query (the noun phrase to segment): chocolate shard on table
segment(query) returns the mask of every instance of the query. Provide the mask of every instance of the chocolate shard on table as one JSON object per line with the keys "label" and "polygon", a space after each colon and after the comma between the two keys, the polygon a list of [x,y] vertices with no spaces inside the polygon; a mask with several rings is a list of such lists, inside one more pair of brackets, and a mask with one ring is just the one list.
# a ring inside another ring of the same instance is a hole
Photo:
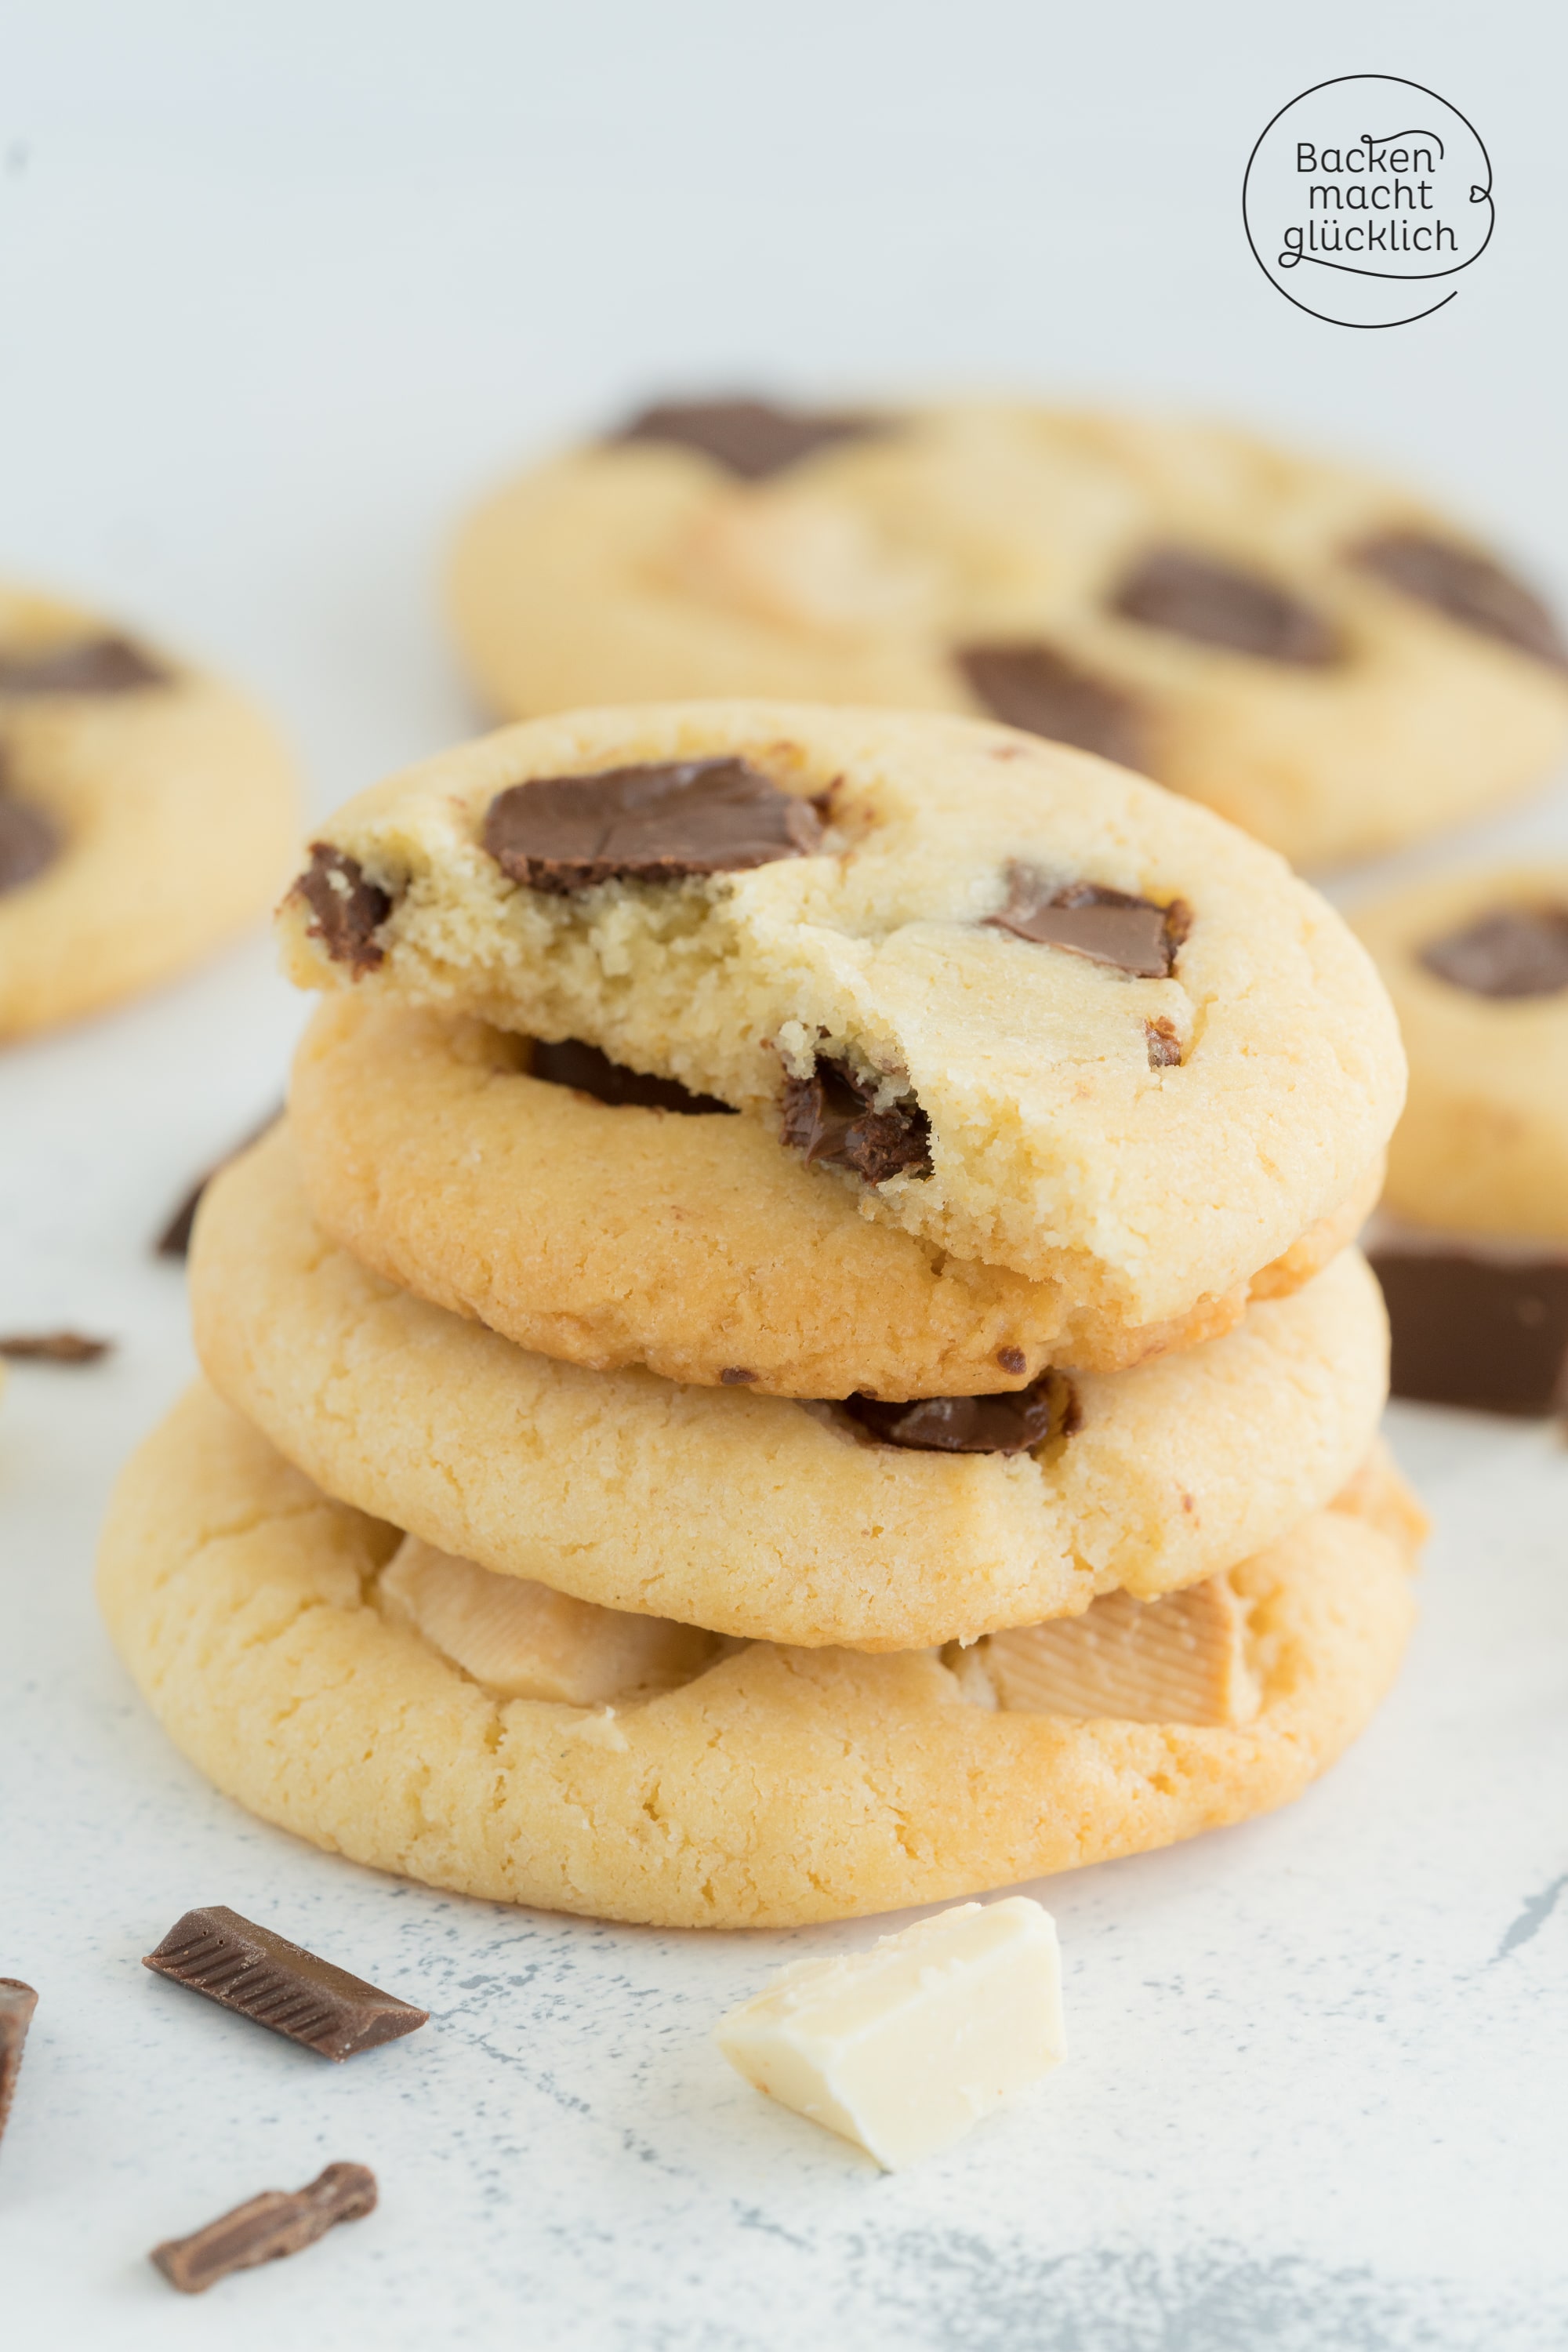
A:
{"label": "chocolate shard on table", "polygon": [[1274,581],[1189,549],[1168,547],[1152,550],[1120,583],[1110,601],[1114,613],[1144,625],[1258,658],[1300,667],[1323,667],[1338,658],[1338,639],[1324,619]]}
{"label": "chocolate shard on table", "polygon": [[1501,908],[1484,914],[1458,931],[1428,943],[1421,951],[1420,961],[1434,975],[1468,992],[1493,999],[1509,1000],[1553,995],[1568,989],[1568,908],[1549,905]]}
{"label": "chocolate shard on table", "polygon": [[308,928],[310,936],[321,939],[331,960],[349,965],[355,977],[379,967],[384,960],[384,950],[374,936],[394,909],[392,894],[367,878],[359,861],[328,844],[317,842],[310,846],[310,864],[293,884],[291,891],[310,908],[314,919]]}
{"label": "chocolate shard on table", "polygon": [[0,1336],[0,1356],[14,1360],[39,1361],[70,1365],[96,1362],[112,1350],[113,1342],[63,1329],[51,1332]]}
{"label": "chocolate shard on table", "polygon": [[297,2192],[265,2191],[185,2237],[163,2242],[148,2257],[179,2292],[198,2294],[233,2273],[299,2252],[316,2242],[335,2224],[368,2216],[377,2203],[377,2185],[373,2171],[359,2163],[331,2163],[311,2182]]}
{"label": "chocolate shard on table", "polygon": [[25,654],[0,652],[0,696],[39,697],[58,695],[111,696],[174,683],[169,672],[132,641],[120,635],[105,635]]}
{"label": "chocolate shard on table", "polygon": [[408,2034],[426,2022],[429,2012],[381,1990],[268,1929],[246,1920],[226,1906],[195,1908],[182,1916],[143,1965],[336,2062]]}
{"label": "chocolate shard on table", "polygon": [[869,413],[792,411],[755,398],[742,397],[701,402],[657,404],[647,408],[612,438],[620,442],[660,442],[679,446],[710,457],[739,478],[753,480],[779,473],[817,451],[847,440],[863,438],[888,429],[886,420]]}
{"label": "chocolate shard on table", "polygon": [[1375,1227],[1366,1247],[1388,1307],[1392,1337],[1391,1390],[1397,1396],[1523,1418],[1568,1412],[1568,1253],[1478,1241],[1468,1244],[1439,1237],[1426,1244],[1405,1230],[1379,1236]]}
{"label": "chocolate shard on table", "polygon": [[15,2092],[28,2030],[38,2000],[35,1989],[19,1979],[0,1977],[0,2137],[4,2136]]}
{"label": "chocolate shard on table", "polygon": [[156,1239],[153,1253],[160,1256],[184,1258],[188,1254],[195,1215],[207,1185],[226,1168],[258,1142],[284,1114],[284,1106],[279,1103],[260,1122],[196,1179]]}
{"label": "chocolate shard on table", "polygon": [[1379,580],[1479,634],[1489,635],[1554,667],[1568,667],[1568,648],[1552,612],[1536,593],[1484,553],[1415,530],[1394,530],[1364,540],[1350,551],[1350,561]]}
{"label": "chocolate shard on table", "polygon": [[1004,908],[985,922],[1030,943],[1054,947],[1140,978],[1168,978],[1191,921],[1190,911],[1183,900],[1163,907],[1139,896],[1083,881],[1060,887],[1027,868],[1015,866],[1009,872],[1009,898]]}
{"label": "chocolate shard on table", "polygon": [[505,789],[489,804],[483,845],[510,879],[540,890],[562,896],[612,880],[663,881],[742,871],[816,851],[823,837],[822,819],[809,800],[790,795],[743,759],[729,757],[630,766],[590,774],[540,779]]}
{"label": "chocolate shard on table", "polygon": [[587,1094],[607,1106],[649,1108],[686,1116],[733,1115],[732,1107],[714,1097],[692,1093],[677,1080],[636,1072],[609,1059],[601,1050],[574,1038],[553,1044],[534,1041],[531,1047],[529,1076]]}
{"label": "chocolate shard on table", "polygon": [[988,712],[1006,725],[1079,748],[1140,771],[1149,765],[1146,720],[1142,707],[1127,690],[1085,670],[1050,646],[1039,641],[1011,641],[961,646],[954,656],[972,691]]}
{"label": "chocolate shard on table", "polygon": [[802,1153],[806,1162],[842,1167],[875,1185],[901,1173],[921,1178],[931,1173],[929,1117],[912,1097],[875,1108],[876,1085],[858,1077],[845,1063],[819,1056],[808,1078],[786,1077],[783,1103],[782,1140]]}
{"label": "chocolate shard on table", "polygon": [[858,1393],[845,1400],[844,1410],[883,1442],[911,1449],[954,1453],[1015,1454],[1034,1449],[1053,1436],[1070,1434],[1079,1426],[1079,1410],[1073,1386],[1062,1374],[1050,1370],[1021,1391],[892,1403]]}

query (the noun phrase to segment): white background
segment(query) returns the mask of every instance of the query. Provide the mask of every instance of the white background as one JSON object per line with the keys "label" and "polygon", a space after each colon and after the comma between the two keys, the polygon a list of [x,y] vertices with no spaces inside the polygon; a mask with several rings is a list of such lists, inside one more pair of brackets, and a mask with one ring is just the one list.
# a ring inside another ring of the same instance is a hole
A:
{"label": "white background", "polygon": [[[1047,1887],[1067,1949],[1073,2058],[1043,2091],[921,2172],[891,2180],[753,2096],[711,2052],[710,2021],[790,1953],[866,1940],[868,1928],[703,1941],[500,1911],[384,1882],[255,1824],[203,1787],[156,1733],[106,1646],[88,1591],[93,1538],[113,1469],[189,1373],[181,1279],[145,1244],[193,1171],[275,1100],[300,1013],[258,940],[158,998],[6,1056],[0,1071],[0,1324],[102,1329],[121,1346],[98,1370],[17,1370],[0,1410],[0,1965],[43,1995],[0,2168],[0,2310],[7,2343],[69,2351],[173,2344],[212,2324],[248,2347],[973,2347],[978,2352],[1258,2352],[1258,2347],[1555,2347],[1568,2338],[1563,2162],[1568,1856],[1568,1458],[1552,1431],[1405,1408],[1393,1435],[1439,1519],[1420,1633],[1394,1700],[1345,1765],[1286,1817]],[[1561,105],[1568,24],[1557,6],[1050,5],[1022,0],[538,5],[10,4],[0,32],[0,564],[110,606],[250,683],[294,735],[320,808],[473,725],[441,637],[435,580],[453,513],[516,458],[658,390],[756,385],[816,395],[1021,385],[1226,412],[1422,478],[1568,593]],[[1241,171],[1263,123],[1308,83],[1357,70],[1425,80],[1472,118],[1492,153],[1498,235],[1437,319],[1384,335],[1336,330],[1293,311],[1257,269],[1240,227]],[[182,1908],[226,1900],[433,2008],[422,2034],[336,2071],[147,1976],[136,1963]],[[145,2247],[266,2185],[294,2186],[335,2156],[377,2168],[383,2208],[302,2259],[226,2284],[199,2318],[143,2263]],[[1563,796],[1438,848],[1428,864],[1505,840],[1568,841]]]}

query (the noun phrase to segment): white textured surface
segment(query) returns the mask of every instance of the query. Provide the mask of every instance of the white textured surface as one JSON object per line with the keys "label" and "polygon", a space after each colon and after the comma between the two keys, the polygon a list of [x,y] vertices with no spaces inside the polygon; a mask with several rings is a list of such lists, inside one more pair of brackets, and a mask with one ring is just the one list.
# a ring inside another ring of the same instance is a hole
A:
{"label": "white textured surface", "polygon": [[[1568,2338],[1561,2175],[1568,2083],[1568,1454],[1552,1432],[1405,1408],[1393,1434],[1439,1520],[1416,1647],[1391,1706],[1339,1772],[1286,1817],[1039,1888],[1063,1935],[1071,2057],[1045,2085],[930,2167],[893,2179],[746,2090],[710,2043],[710,2024],[786,1958],[868,1940],[873,1927],[709,1941],[503,1912],[384,1882],[254,1824],[203,1787],[160,1738],[106,1648],[88,1593],[93,1535],[113,1469],[188,1372],[181,1276],[145,1247],[190,1173],[274,1099],[299,1014],[258,943],[163,997],[0,1065],[0,1325],[80,1324],[121,1342],[98,1370],[16,1369],[0,1402],[0,1965],[42,1994],[0,2168],[0,2304],[6,2343],[74,2352],[164,2345],[216,2320],[236,2349],[541,2345],[553,2351],[1139,2352],[1543,2352]],[[0,561],[124,607],[268,691],[308,753],[322,806],[467,724],[431,616],[430,566],[451,506],[536,438],[658,386],[719,377],[822,387],[1018,380],[1225,407],[1424,473],[1568,586],[1556,110],[1568,26],[1545,5],[1488,17],[1384,6],[1371,63],[1430,81],[1479,121],[1498,173],[1498,244],[1440,320],[1387,337],[1339,333],[1291,312],[1258,273],[1239,234],[1239,172],[1263,121],[1307,81],[1367,62],[1366,9],[1331,0],[1300,26],[1234,0],[1086,16],[1010,4],[800,5],[774,16],[715,5],[212,9],[22,0],[0,35]],[[199,1901],[226,1901],[433,2008],[430,2028],[336,2071],[141,1970],[138,1956]],[[152,2242],[341,2156],[376,2167],[383,2208],[302,2258],[226,2284],[198,2324],[142,2259]],[[1508,841],[1568,840],[1561,796],[1497,831]]]}

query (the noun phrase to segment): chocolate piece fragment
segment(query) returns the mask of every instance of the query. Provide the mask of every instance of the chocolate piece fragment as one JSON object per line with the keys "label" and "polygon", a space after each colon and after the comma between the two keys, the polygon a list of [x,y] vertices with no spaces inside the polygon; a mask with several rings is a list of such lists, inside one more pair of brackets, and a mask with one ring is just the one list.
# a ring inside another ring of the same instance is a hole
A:
{"label": "chocolate piece fragment", "polygon": [[786,1077],[783,1101],[782,1140],[801,1152],[809,1165],[816,1161],[850,1170],[875,1185],[902,1172],[920,1177],[931,1174],[929,1117],[913,1097],[874,1109],[876,1086],[855,1076],[846,1064],[819,1057],[809,1078]]}
{"label": "chocolate piece fragment", "polygon": [[1144,716],[1135,699],[1122,689],[1081,669],[1047,644],[1033,642],[981,644],[959,648],[954,656],[974,695],[998,720],[1031,733],[1058,740],[1135,769],[1147,764]]}
{"label": "chocolate piece fragment", "polygon": [[0,772],[0,896],[32,881],[56,861],[63,847],[63,835],[53,818],[26,802],[10,797],[5,790],[5,775]]}
{"label": "chocolate piece fragment", "polygon": [[887,421],[869,413],[789,411],[755,399],[739,398],[721,401],[658,404],[643,411],[614,438],[621,442],[652,441],[677,444],[708,457],[742,479],[759,479],[784,470],[819,449],[848,439],[865,437],[888,429]]}
{"label": "chocolate piece fragment", "polygon": [[38,1998],[34,1989],[18,1979],[0,1978],[0,2137],[5,2133],[29,2026]]}
{"label": "chocolate piece fragment", "polygon": [[142,1964],[337,2062],[413,2032],[427,2021],[428,2012],[384,1992],[271,1931],[249,1922],[226,1906],[203,1906],[185,1913]]}
{"label": "chocolate piece fragment", "polygon": [[1338,640],[1323,618],[1273,581],[1184,548],[1155,548],[1124,578],[1110,600],[1111,609],[1122,617],[1205,644],[1292,666],[1325,666],[1337,658]]}
{"label": "chocolate piece fragment", "polygon": [[1496,1256],[1448,1248],[1428,1250],[1377,1247],[1370,1255],[1387,1303],[1392,1330],[1391,1388],[1395,1396],[1518,1416],[1542,1416],[1568,1410],[1568,1255],[1532,1259],[1500,1251]]}
{"label": "chocolate piece fragment", "polygon": [[1413,530],[1394,530],[1373,537],[1348,550],[1349,561],[1391,586],[1444,614],[1449,619],[1556,667],[1568,667],[1568,646],[1551,610],[1540,597],[1486,554]]}
{"label": "chocolate piece fragment", "polygon": [[1026,1357],[1023,1349],[1007,1345],[997,1351],[996,1360],[1000,1368],[1008,1373],[1021,1374],[1026,1370]]}
{"label": "chocolate piece fragment", "polygon": [[173,684],[171,674],[128,638],[108,634],[27,654],[0,655],[0,695],[32,697],[58,695],[109,696]]}
{"label": "chocolate piece fragment", "polygon": [[310,845],[310,866],[296,879],[291,891],[307,904],[316,919],[308,926],[310,935],[321,939],[331,960],[348,964],[357,979],[362,972],[378,968],[384,960],[384,951],[373,936],[392,912],[395,901],[387,891],[366,878],[361,863],[331,845],[320,842]]}
{"label": "chocolate piece fragment", "polygon": [[742,1367],[725,1367],[721,1370],[720,1380],[721,1385],[740,1385],[752,1383],[757,1377],[754,1370]]}
{"label": "chocolate piece fragment", "polygon": [[1175,1028],[1167,1019],[1160,1018],[1144,1023],[1149,1066],[1152,1068],[1179,1066],[1182,1059],[1181,1041]]}
{"label": "chocolate piece fragment", "polygon": [[112,1350],[113,1343],[65,1329],[50,1333],[7,1335],[0,1338],[0,1356],[16,1360],[45,1361],[64,1364],[79,1364],[96,1361]]}
{"label": "chocolate piece fragment", "polygon": [[570,1039],[552,1044],[535,1041],[531,1045],[529,1076],[583,1092],[611,1107],[639,1107],[665,1110],[684,1116],[734,1115],[731,1107],[712,1097],[692,1093],[677,1080],[635,1072],[613,1061],[599,1049],[577,1040]]}
{"label": "chocolate piece fragment", "polygon": [[153,2250],[149,2258],[177,2290],[198,2294],[234,2272],[303,2251],[337,2223],[363,2218],[378,2202],[374,2175],[363,2164],[331,2163],[307,2187],[295,2192],[265,2191],[186,2237],[164,2242]]}
{"label": "chocolate piece fragment", "polygon": [[195,1218],[207,1186],[227,1167],[263,1138],[284,1114],[285,1105],[279,1104],[254,1128],[197,1179],[158,1236],[154,1247],[155,1255],[182,1258],[188,1255]]}
{"label": "chocolate piece fragment", "polygon": [[1163,907],[1141,897],[1085,881],[1058,887],[1029,867],[1016,865],[1008,870],[1009,898],[1003,909],[984,921],[1032,943],[1055,947],[1140,978],[1163,978],[1171,975],[1178,949],[1191,927],[1191,909],[1179,898]]}
{"label": "chocolate piece fragment", "polygon": [[1500,908],[1422,949],[1419,960],[1427,970],[1452,985],[1486,998],[1514,999],[1552,995],[1568,988],[1568,908],[1550,907]]}
{"label": "chocolate piece fragment", "polygon": [[844,1409],[883,1442],[908,1448],[952,1453],[1015,1454],[1035,1448],[1055,1435],[1069,1434],[1079,1426],[1079,1409],[1071,1382],[1056,1370],[1047,1370],[1023,1391],[892,1403],[856,1393],[844,1402]]}
{"label": "chocolate piece fragment", "polygon": [[744,870],[816,851],[822,838],[822,821],[810,801],[789,795],[743,759],[723,757],[679,762],[641,764],[590,774],[541,779],[505,789],[490,803],[484,826],[483,845],[510,879],[540,890],[563,895],[614,879],[660,881]]}

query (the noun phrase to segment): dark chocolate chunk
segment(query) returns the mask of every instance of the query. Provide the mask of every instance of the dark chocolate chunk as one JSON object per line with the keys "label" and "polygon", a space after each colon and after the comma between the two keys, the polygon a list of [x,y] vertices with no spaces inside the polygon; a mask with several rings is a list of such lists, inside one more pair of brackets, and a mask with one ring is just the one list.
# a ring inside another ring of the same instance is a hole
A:
{"label": "dark chocolate chunk", "polygon": [[974,695],[995,718],[1022,730],[1072,745],[1129,767],[1145,767],[1149,755],[1144,718],[1138,702],[1124,690],[1081,669],[1047,644],[1033,642],[980,644],[957,649],[955,658]]}
{"label": "dark chocolate chunk", "polygon": [[307,2187],[295,2192],[265,2191],[186,2237],[163,2242],[153,2250],[149,2258],[176,2289],[184,2294],[198,2294],[232,2273],[303,2251],[336,2224],[367,2216],[377,2204],[377,2186],[374,2174],[363,2164],[331,2163]]}
{"label": "dark chocolate chunk", "polygon": [[883,1442],[911,1449],[952,1453],[1016,1454],[1037,1447],[1052,1436],[1069,1434],[1079,1424],[1077,1400],[1071,1383],[1061,1373],[1048,1370],[1024,1390],[968,1397],[947,1397],[896,1404],[858,1394],[846,1400],[844,1409]]}
{"label": "dark chocolate chunk", "polygon": [[142,1964],[337,2062],[409,2033],[426,2021],[428,2012],[385,1993],[266,1928],[248,1922],[226,1906],[204,1906],[186,1913]]}
{"label": "dark chocolate chunk", "polygon": [[0,655],[0,695],[32,697],[58,695],[109,696],[173,684],[171,674],[130,640],[111,633],[27,654]]}
{"label": "dark chocolate chunk", "polygon": [[1395,589],[1434,608],[1458,623],[1558,667],[1568,667],[1568,646],[1552,612],[1540,597],[1486,554],[1413,530],[1395,530],[1370,538],[1348,551],[1351,562]]}
{"label": "dark chocolate chunk", "polygon": [[34,880],[57,860],[63,846],[63,835],[55,821],[40,809],[22,800],[11,797],[4,789],[4,777],[0,774],[0,896]]}
{"label": "dark chocolate chunk", "polygon": [[1022,1374],[1026,1369],[1026,1357],[1023,1349],[1011,1346],[1005,1346],[997,1351],[996,1360],[1000,1368],[1008,1373]]}
{"label": "dark chocolate chunk", "polygon": [[587,775],[544,778],[505,789],[491,802],[484,823],[484,846],[510,879],[552,894],[571,893],[613,879],[658,881],[744,870],[816,851],[822,838],[822,821],[810,801],[784,793],[765,775],[740,758],[711,759],[630,766]]}
{"label": "dark chocolate chunk", "polygon": [[1157,1068],[1179,1066],[1182,1060],[1182,1049],[1180,1038],[1173,1025],[1167,1020],[1161,1018],[1144,1023],[1150,1068]]}
{"label": "dark chocolate chunk", "polygon": [[985,921],[1026,941],[1058,948],[1139,978],[1163,978],[1171,975],[1178,950],[1191,925],[1191,911],[1180,898],[1164,907],[1143,898],[1085,881],[1058,887],[1030,868],[1016,865],[1008,870],[1009,898],[1004,908]]}
{"label": "dark chocolate chunk", "polygon": [[902,1173],[923,1177],[931,1173],[929,1117],[912,1097],[874,1109],[875,1085],[858,1078],[842,1063],[819,1057],[809,1078],[786,1077],[781,1133],[784,1143],[800,1151],[807,1161],[847,1168],[873,1185]]}
{"label": "dark chocolate chunk", "polygon": [[731,473],[744,479],[757,479],[783,471],[821,448],[849,439],[865,437],[888,429],[887,421],[872,414],[785,410],[755,399],[739,398],[720,401],[659,404],[646,409],[614,438],[622,442],[652,441],[675,444],[710,457]]}
{"label": "dark chocolate chunk", "polygon": [[1426,969],[1451,985],[1487,998],[1513,999],[1552,995],[1568,988],[1568,908],[1551,907],[1499,908],[1421,950],[1420,960]]}
{"label": "dark chocolate chunk", "polygon": [[95,1362],[112,1350],[112,1341],[90,1338],[68,1329],[47,1333],[0,1336],[0,1356],[16,1360],[44,1361],[63,1364],[80,1364]]}
{"label": "dark chocolate chunk", "polygon": [[1125,618],[1187,638],[1260,658],[1298,666],[1323,666],[1336,659],[1339,648],[1335,635],[1323,619],[1275,582],[1190,550],[1170,546],[1152,550],[1121,583],[1110,600],[1111,609]]}
{"label": "dark chocolate chunk", "polygon": [[677,1080],[637,1073],[615,1062],[598,1049],[583,1042],[570,1039],[552,1044],[536,1041],[531,1045],[529,1076],[583,1092],[609,1106],[657,1108],[684,1116],[733,1115],[731,1107],[716,1098],[689,1091]]}
{"label": "dark chocolate chunk", "polygon": [[284,1106],[279,1105],[253,1129],[197,1179],[156,1239],[153,1251],[160,1256],[184,1258],[188,1253],[195,1215],[207,1185],[224,1170],[264,1136],[283,1114]]}
{"label": "dark chocolate chunk", "polygon": [[757,1377],[754,1370],[742,1367],[725,1367],[721,1370],[720,1380],[721,1385],[742,1385],[752,1383]]}
{"label": "dark chocolate chunk", "polygon": [[1396,1396],[1519,1416],[1542,1416],[1568,1410],[1568,1255],[1531,1259],[1500,1252],[1495,1257],[1452,1249],[1377,1248],[1371,1255],[1388,1307],[1392,1331],[1391,1388]]}
{"label": "dark chocolate chunk", "polygon": [[27,2033],[38,1997],[33,1988],[19,1979],[0,1977],[0,2137],[4,2135],[16,2087]]}
{"label": "dark chocolate chunk", "polygon": [[326,843],[311,844],[310,867],[297,878],[292,889],[310,908],[315,919],[308,927],[310,935],[321,940],[331,959],[349,965],[355,975],[380,967],[385,953],[374,936],[394,909],[394,899],[386,890],[368,880],[359,861]]}

